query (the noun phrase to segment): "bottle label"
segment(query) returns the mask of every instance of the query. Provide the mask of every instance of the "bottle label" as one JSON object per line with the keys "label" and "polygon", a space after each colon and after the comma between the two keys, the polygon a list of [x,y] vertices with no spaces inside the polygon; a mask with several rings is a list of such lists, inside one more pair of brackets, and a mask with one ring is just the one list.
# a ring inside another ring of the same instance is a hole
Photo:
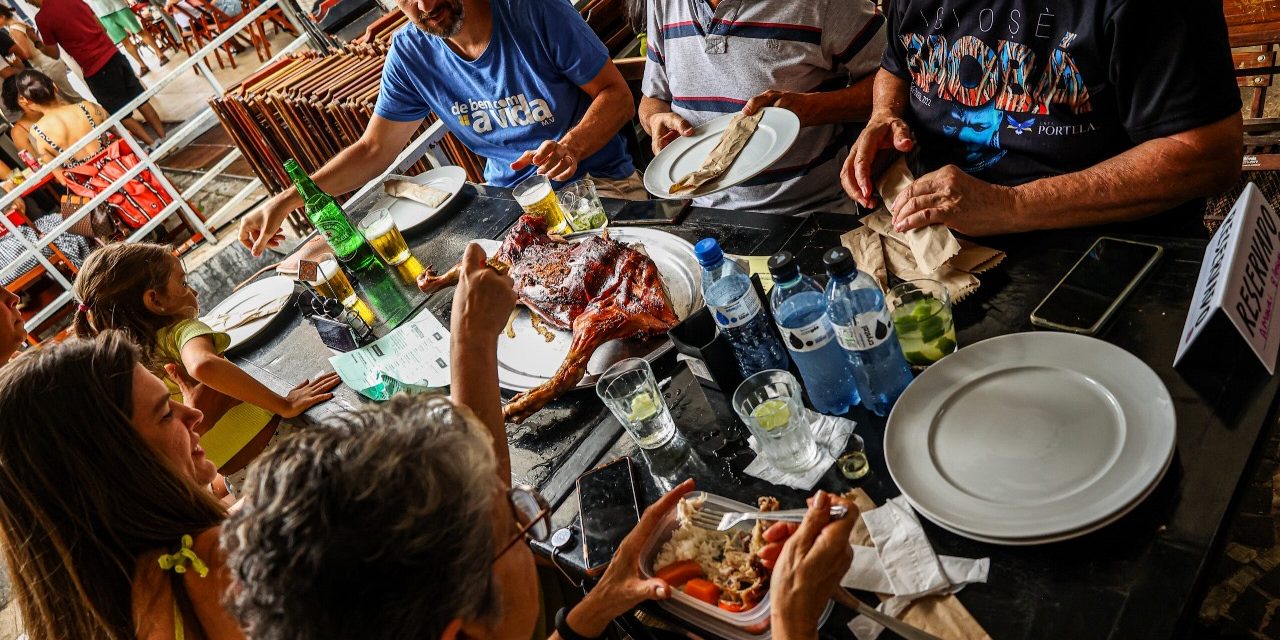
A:
{"label": "bottle label", "polygon": [[840,344],[844,349],[854,351],[862,351],[874,348],[893,337],[891,321],[887,313],[880,311],[869,311],[857,315],[849,325],[834,325],[836,336]]}
{"label": "bottle label", "polygon": [[794,352],[807,352],[816,350],[825,347],[834,337],[831,324],[825,315],[814,322],[805,326],[794,328],[779,327],[788,348]]}
{"label": "bottle label", "polygon": [[761,304],[754,290],[749,290],[746,295],[724,306],[718,306],[708,305],[713,314],[715,321],[720,327],[733,328],[746,324],[756,317],[761,311]]}

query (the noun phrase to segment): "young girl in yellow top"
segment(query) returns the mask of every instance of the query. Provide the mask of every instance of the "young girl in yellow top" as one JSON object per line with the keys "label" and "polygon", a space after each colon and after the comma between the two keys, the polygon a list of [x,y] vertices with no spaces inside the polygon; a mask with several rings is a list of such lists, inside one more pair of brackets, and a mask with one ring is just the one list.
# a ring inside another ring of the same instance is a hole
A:
{"label": "young girl in yellow top", "polygon": [[[79,337],[90,337],[107,330],[120,330],[142,348],[147,365],[157,376],[166,377],[164,366],[175,362],[192,378],[241,402],[201,436],[201,446],[223,476],[239,471],[265,448],[283,418],[291,418],[332,397],[330,392],[341,380],[332,372],[312,381],[304,381],[286,396],[278,395],[221,355],[229,344],[229,337],[197,320],[198,308],[196,294],[187,283],[183,264],[164,246],[147,243],[122,243],[106,246],[91,254],[76,277],[75,292],[81,302],[73,318],[73,331]],[[175,381],[167,380],[173,394],[180,395]]]}

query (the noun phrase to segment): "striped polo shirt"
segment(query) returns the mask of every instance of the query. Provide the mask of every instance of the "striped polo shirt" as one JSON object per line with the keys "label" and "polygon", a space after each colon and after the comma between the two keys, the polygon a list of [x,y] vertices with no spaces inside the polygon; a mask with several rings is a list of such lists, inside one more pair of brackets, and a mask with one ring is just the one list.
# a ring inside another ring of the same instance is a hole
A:
{"label": "striped polo shirt", "polygon": [[[713,10],[705,0],[649,0],[648,49],[643,86],[645,96],[672,103],[672,110],[695,127],[712,119],[739,111],[750,98],[770,89],[797,92],[840,89],[876,71],[885,46],[884,19],[869,0],[723,0]],[[856,130],[847,125],[817,125],[803,128],[790,151],[764,173],[734,188],[694,199],[698,206],[794,215],[818,211],[852,213],[855,208],[840,186],[838,175]]]}

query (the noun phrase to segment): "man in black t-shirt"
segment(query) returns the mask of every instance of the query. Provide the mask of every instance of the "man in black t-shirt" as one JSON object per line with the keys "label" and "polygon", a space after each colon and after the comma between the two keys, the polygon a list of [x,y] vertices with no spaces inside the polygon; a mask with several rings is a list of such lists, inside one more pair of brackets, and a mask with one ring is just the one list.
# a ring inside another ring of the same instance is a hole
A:
{"label": "man in black t-shirt", "polygon": [[0,29],[0,54],[4,59],[0,61],[0,78],[6,78],[15,74],[26,68],[21,52],[12,38],[7,31]]}
{"label": "man in black t-shirt", "polygon": [[1197,0],[1071,0],[966,2],[954,0],[894,0],[887,14],[889,41],[875,85],[872,116],[845,164],[841,179],[848,195],[865,207],[875,206],[873,167],[880,168],[886,155],[909,151],[913,173],[920,177],[892,203],[886,203],[900,231],[940,222],[966,234],[981,235],[1078,226],[1137,219],[1228,188],[1239,176],[1242,138],[1241,103],[1234,76],[1221,4]]}

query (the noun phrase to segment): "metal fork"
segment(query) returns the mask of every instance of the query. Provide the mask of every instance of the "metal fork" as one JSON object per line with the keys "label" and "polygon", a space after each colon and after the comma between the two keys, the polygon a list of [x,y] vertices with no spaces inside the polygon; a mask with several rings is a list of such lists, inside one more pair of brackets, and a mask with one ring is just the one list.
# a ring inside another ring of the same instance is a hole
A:
{"label": "metal fork", "polygon": [[[719,531],[726,531],[747,520],[764,520],[794,522],[802,522],[808,509],[796,509],[761,512],[731,512],[709,505],[704,504],[702,508],[693,516],[693,523],[699,527]],[[839,519],[847,515],[847,507],[838,504],[831,506],[830,511],[831,518]]]}

